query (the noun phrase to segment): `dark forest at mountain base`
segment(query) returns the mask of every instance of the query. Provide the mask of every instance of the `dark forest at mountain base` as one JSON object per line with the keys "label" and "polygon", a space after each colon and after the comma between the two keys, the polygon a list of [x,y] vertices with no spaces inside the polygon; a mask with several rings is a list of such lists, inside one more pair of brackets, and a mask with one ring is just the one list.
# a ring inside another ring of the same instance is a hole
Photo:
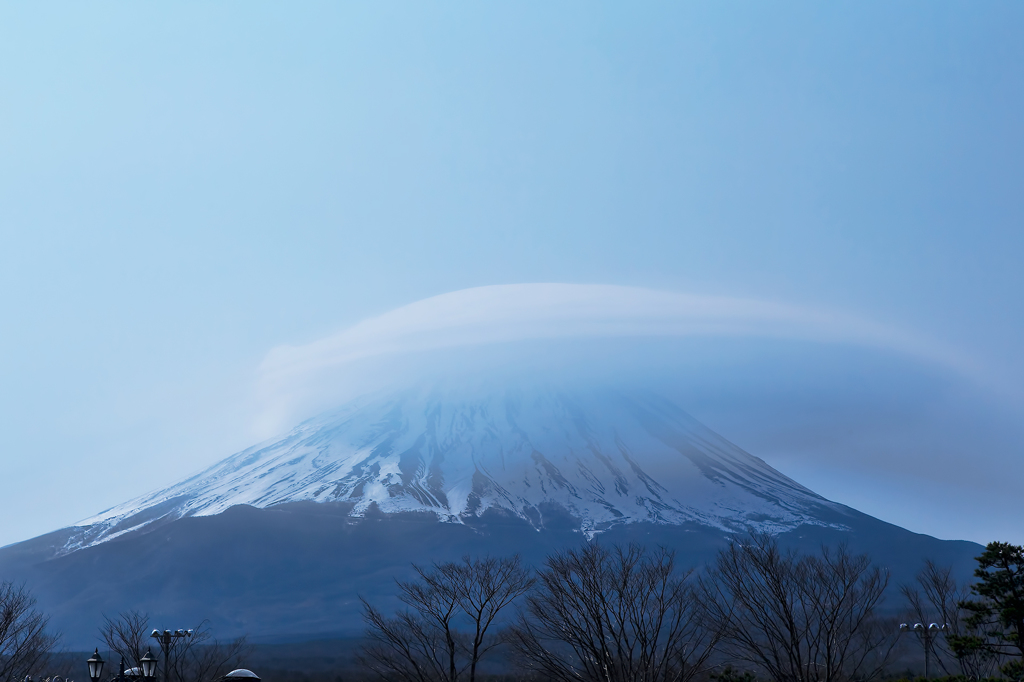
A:
{"label": "dark forest at mountain base", "polygon": [[[159,628],[192,627],[206,617],[219,636],[249,635],[259,641],[295,641],[354,636],[363,630],[359,599],[360,595],[389,609],[394,603],[394,579],[410,577],[412,562],[424,564],[470,556],[521,554],[525,565],[538,566],[551,551],[587,543],[576,520],[548,509],[545,528],[539,531],[520,519],[491,510],[472,525],[440,523],[430,514],[403,514],[352,519],[343,505],[296,503],[264,509],[238,506],[216,516],[185,518],[53,559],[63,537],[58,533],[0,549],[0,576],[25,583],[72,647],[89,647],[101,618],[129,609],[147,611]],[[892,584],[912,579],[926,558],[953,567],[958,576],[968,577],[981,547],[971,542],[943,541],[910,532],[851,510],[850,515],[830,520],[851,530],[808,525],[778,536],[784,545],[807,550],[848,541],[852,551],[865,552],[892,573]],[[635,541],[650,546],[663,545],[678,552],[680,566],[702,567],[725,545],[730,534],[709,527],[636,523],[619,525],[596,537],[596,541],[609,544]]]}

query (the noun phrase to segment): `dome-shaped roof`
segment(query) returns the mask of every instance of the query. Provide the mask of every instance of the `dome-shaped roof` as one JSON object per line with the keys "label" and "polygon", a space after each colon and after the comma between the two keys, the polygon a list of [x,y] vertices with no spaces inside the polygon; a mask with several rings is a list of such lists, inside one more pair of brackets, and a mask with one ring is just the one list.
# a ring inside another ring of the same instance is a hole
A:
{"label": "dome-shaped roof", "polygon": [[236,669],[226,674],[223,679],[228,680],[239,679],[259,681],[261,678],[251,671],[246,669]]}

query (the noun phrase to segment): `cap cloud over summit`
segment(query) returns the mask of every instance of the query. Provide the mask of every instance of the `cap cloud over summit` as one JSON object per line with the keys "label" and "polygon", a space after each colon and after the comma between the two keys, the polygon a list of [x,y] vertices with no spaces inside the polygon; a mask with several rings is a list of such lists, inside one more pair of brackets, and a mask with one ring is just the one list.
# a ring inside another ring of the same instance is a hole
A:
{"label": "cap cloud over summit", "polygon": [[[306,418],[377,390],[395,391],[415,385],[469,387],[488,382],[498,385],[555,379],[577,390],[599,387],[655,389],[734,442],[827,497],[936,536],[983,539],[991,532],[1014,532],[1002,511],[1014,494],[1007,467],[1024,476],[1024,465],[1009,455],[1024,444],[1024,435],[1015,417],[1016,394],[973,358],[902,330],[849,315],[749,299],[689,295],[629,287],[588,285],[526,284],[467,289],[412,303],[307,344],[277,347],[264,358],[258,375],[259,436],[270,439]],[[934,501],[954,497],[989,512],[990,526],[970,532],[972,521]],[[976,453],[968,467],[964,452]]]}

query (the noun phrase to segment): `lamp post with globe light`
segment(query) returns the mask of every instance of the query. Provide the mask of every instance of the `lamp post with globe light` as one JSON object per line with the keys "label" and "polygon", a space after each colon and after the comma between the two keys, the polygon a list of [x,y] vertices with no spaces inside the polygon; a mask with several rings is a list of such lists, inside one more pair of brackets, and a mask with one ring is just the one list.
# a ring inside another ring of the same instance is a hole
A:
{"label": "lamp post with globe light", "polygon": [[917,635],[922,642],[924,648],[925,658],[925,668],[924,675],[926,679],[930,679],[930,661],[932,645],[935,638],[941,634],[945,634],[948,624],[944,624],[932,623],[926,626],[922,623],[916,623],[911,626],[906,623],[899,624],[900,633],[908,632],[912,632]]}
{"label": "lamp post with globe light", "polygon": [[193,630],[189,629],[188,630],[180,629],[173,631],[167,630],[161,631],[153,629],[151,637],[157,639],[160,644],[164,660],[164,677],[163,682],[169,682],[169,655],[176,640],[193,636]]}

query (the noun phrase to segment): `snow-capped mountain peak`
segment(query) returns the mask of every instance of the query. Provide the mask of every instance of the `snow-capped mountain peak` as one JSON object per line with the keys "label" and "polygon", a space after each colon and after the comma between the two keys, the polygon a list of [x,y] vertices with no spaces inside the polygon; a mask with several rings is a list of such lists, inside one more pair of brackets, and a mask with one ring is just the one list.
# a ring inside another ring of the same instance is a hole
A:
{"label": "snow-capped mountain peak", "polygon": [[243,451],[171,487],[135,499],[77,524],[64,552],[100,543],[159,522],[190,516],[211,516],[239,504],[263,507],[298,501],[350,503],[352,516],[361,516],[374,506],[384,513],[423,511],[435,513],[441,521],[460,523],[496,508],[543,528],[546,510],[561,508],[580,520],[580,530],[590,536],[616,524],[647,522],[674,524],[692,522],[729,531],[756,529],[781,532],[802,524],[831,525],[823,511],[843,509],[798,484],[706,428],[669,401],[649,393],[504,389],[472,393],[431,389],[364,398],[302,424],[284,436]]}

